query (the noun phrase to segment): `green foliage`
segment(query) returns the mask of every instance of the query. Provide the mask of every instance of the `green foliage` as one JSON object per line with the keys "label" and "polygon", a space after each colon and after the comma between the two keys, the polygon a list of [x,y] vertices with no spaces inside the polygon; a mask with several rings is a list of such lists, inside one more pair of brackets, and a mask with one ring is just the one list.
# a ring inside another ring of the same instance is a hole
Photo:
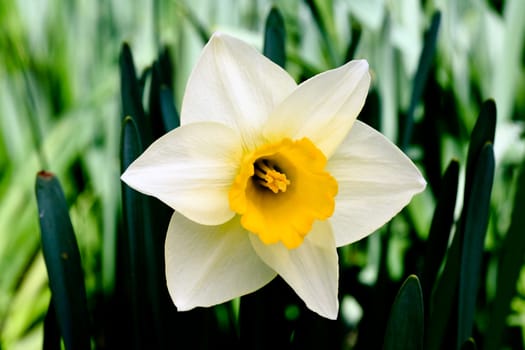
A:
{"label": "green foliage", "polygon": [[47,323],[57,322],[65,345],[66,349],[89,349],[90,347],[87,303],[80,255],[72,225],[68,213],[66,201],[60,184],[53,174],[41,171],[38,175],[36,181],[36,194],[38,205],[41,232],[42,248],[49,278],[49,283],[52,294],[50,306],[51,312],[55,319],[47,318]]}
{"label": "green foliage", "polygon": [[286,63],[285,40],[286,34],[284,21],[281,14],[276,8],[272,8],[267,18],[265,26],[265,34],[263,50],[264,55],[280,66],[284,68]]}
{"label": "green foliage", "polygon": [[423,308],[423,297],[421,288],[418,278],[413,275],[408,277],[401,287],[393,304],[386,330],[385,341],[383,349],[388,350],[404,349],[405,350],[423,350],[424,315]]}
{"label": "green foliage", "polygon": [[[415,337],[415,347],[428,349],[523,348],[525,301],[515,288],[523,289],[524,224],[525,143],[522,138],[525,107],[523,54],[525,29],[521,16],[525,2],[519,0],[467,2],[463,3],[416,0],[355,2],[341,0],[241,1],[155,1],[151,4],[118,0],[95,2],[49,0],[30,7],[14,1],[0,2],[0,170],[0,347],[6,349],[59,348],[61,336],[67,347],[70,341],[91,342],[93,348],[283,348],[373,349],[398,345],[395,336]],[[359,311],[343,308],[337,321],[324,320],[309,311],[282,280],[277,279],[264,288],[237,301],[210,308],[177,313],[165,289],[163,244],[171,210],[119,183],[119,173],[156,138],[180,125],[179,110],[184,84],[203,45],[215,29],[230,32],[260,47],[262,52],[301,81],[354,57],[368,59],[374,81],[361,118],[398,143],[424,172],[430,188],[371,238],[340,249],[340,300],[352,297]],[[61,265],[65,260],[49,261],[55,243],[55,259],[61,240],[52,237],[77,237],[79,252],[78,263]],[[41,236],[37,234],[42,203],[53,203],[52,215],[40,217],[73,223],[42,227]],[[34,174],[44,167],[57,175],[37,178],[38,208],[34,200]],[[64,321],[75,307],[84,321]],[[61,178],[66,199],[61,197],[56,178]],[[61,268],[78,270],[74,273],[61,273]]]}

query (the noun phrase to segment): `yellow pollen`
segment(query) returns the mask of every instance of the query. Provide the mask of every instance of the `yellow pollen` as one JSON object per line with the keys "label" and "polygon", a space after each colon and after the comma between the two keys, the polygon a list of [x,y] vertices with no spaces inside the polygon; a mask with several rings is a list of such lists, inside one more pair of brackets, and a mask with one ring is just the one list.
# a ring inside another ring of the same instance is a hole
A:
{"label": "yellow pollen", "polygon": [[254,164],[254,179],[256,183],[271,190],[275,194],[279,192],[286,192],[287,187],[290,183],[285,174],[278,168],[273,164],[263,159],[258,159]]}

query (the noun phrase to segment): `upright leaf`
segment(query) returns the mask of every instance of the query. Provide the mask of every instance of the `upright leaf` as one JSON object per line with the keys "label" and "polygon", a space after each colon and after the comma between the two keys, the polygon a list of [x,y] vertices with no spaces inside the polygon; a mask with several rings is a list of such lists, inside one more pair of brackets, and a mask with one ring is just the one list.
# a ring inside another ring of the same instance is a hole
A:
{"label": "upright leaf", "polygon": [[525,158],[520,167],[516,183],[517,187],[514,200],[511,223],[501,249],[498,267],[496,290],[496,294],[490,313],[488,329],[484,339],[484,349],[489,350],[494,350],[499,349],[503,331],[506,325],[506,318],[509,312],[511,299],[516,293],[516,284],[524,261],[525,253],[525,214]]}
{"label": "upright leaf", "polygon": [[483,103],[477,120],[472,131],[469,144],[467,159],[464,196],[464,205],[467,205],[470,197],[473,179],[476,169],[476,163],[483,148],[486,143],[494,144],[497,114],[495,102],[492,100],[488,100]]}
{"label": "upright leaf", "polygon": [[346,62],[351,60],[354,58],[358,45],[360,42],[362,31],[360,26],[356,25],[352,27],[351,38],[346,51],[346,55],[345,60]]}
{"label": "upright leaf", "polygon": [[461,347],[461,350],[475,350],[477,349],[475,341],[471,338],[470,338],[466,341],[465,341]]}
{"label": "upright leaf", "polygon": [[423,343],[424,321],[422,292],[418,278],[414,275],[410,275],[401,287],[392,307],[389,320],[387,326],[384,342],[383,349],[388,350],[414,350],[423,349]]}
{"label": "upright leaf", "polygon": [[297,297],[285,282],[278,276],[263,288],[253,293],[244,296],[240,299],[239,322],[240,338],[241,348],[246,349],[275,349],[288,347],[292,331],[290,326],[285,317],[285,310],[287,303],[291,300],[296,301]]}
{"label": "upright leaf", "polygon": [[266,20],[263,54],[275,63],[284,68],[286,63],[286,55],[285,46],[286,32],[283,18],[279,10],[275,7],[273,7],[270,12]]}
{"label": "upright leaf", "polygon": [[162,86],[160,92],[160,104],[162,118],[167,132],[174,129],[180,125],[180,117],[173,100],[173,94],[171,90],[166,86]]}
{"label": "upright leaf", "polygon": [[[168,49],[164,48],[161,52],[151,68],[151,77],[149,93],[149,118],[152,128],[153,138],[156,139],[160,137],[170,130],[174,128],[174,125],[178,119],[178,115],[172,115],[175,108],[173,100],[173,95],[171,95],[169,100],[163,100],[162,91],[165,90],[172,91],[173,87],[173,66],[171,60],[171,56]],[[165,115],[165,110],[163,105],[168,102],[172,103],[169,111],[171,115]]]}
{"label": "upright leaf", "polygon": [[481,269],[481,261],[488,222],[489,214],[491,193],[495,168],[493,147],[491,143],[487,143],[482,149],[473,175],[470,199],[467,205],[464,218],[464,236],[462,249],[460,279],[459,282],[458,339],[457,349],[471,336],[474,319],[478,287]]}
{"label": "upright leaf", "polygon": [[[448,346],[456,346],[450,344],[455,342],[456,318],[452,318],[453,311],[457,309],[457,295],[458,279],[460,267],[462,231],[457,230],[454,235],[452,242],[448,250],[445,265],[431,296],[429,315],[426,331],[425,342],[425,349],[432,350],[436,350],[446,348],[441,345],[446,344]],[[453,334],[446,332],[451,330],[455,333]]]}
{"label": "upright leaf", "polygon": [[43,254],[47,269],[54,308],[61,335],[67,350],[90,349],[89,321],[83,271],[82,270],[80,256],[73,228],[69,216],[66,200],[59,182],[53,174],[42,170],[37,176],[36,183],[36,192],[39,214]]}
{"label": "upright leaf", "polygon": [[[141,194],[135,191],[122,182],[123,213],[125,222],[125,245],[121,246],[127,259],[123,266],[121,267],[126,275],[122,282],[126,284],[127,295],[129,295],[129,301],[125,303],[130,314],[131,319],[125,319],[129,323],[131,339],[128,339],[135,349],[140,349],[143,345],[142,322],[144,322],[144,316],[142,312],[143,299],[141,293],[143,286],[139,279],[144,275],[143,232],[148,227],[144,220],[149,220],[145,214],[144,199]],[[141,143],[137,128],[133,118],[127,116],[123,123],[121,145],[121,167],[122,171],[138,157],[142,151]]]}
{"label": "upright leaf", "polygon": [[436,47],[437,39],[441,16],[441,12],[437,12],[433,15],[430,27],[426,33],[423,49],[421,53],[417,70],[414,78],[412,92],[409,106],[404,123],[404,127],[400,133],[401,139],[400,146],[403,150],[407,149],[412,136],[414,120],[414,113],[418,103],[422,95],[427,79],[430,68],[433,61]]}
{"label": "upright leaf", "polygon": [[[441,349],[443,344],[449,347],[457,347],[459,343],[458,337],[459,323],[458,317],[452,317],[453,314],[459,317],[458,308],[459,297],[458,293],[460,269],[462,259],[466,217],[470,206],[473,177],[483,148],[487,143],[491,144],[494,140],[496,119],[496,110],[493,101],[489,100],[484,103],[472,132],[470,140],[467,158],[467,165],[462,214],[456,229],[453,240],[448,251],[445,266],[431,297],[430,308],[427,331],[427,335],[425,339],[425,349]],[[478,204],[474,202],[474,206]]]}
{"label": "upright leaf", "polygon": [[43,348],[43,350],[61,350],[60,341],[60,332],[54,305],[52,300],[50,300],[48,310],[44,320]]}
{"label": "upright leaf", "polygon": [[325,45],[327,54],[327,60],[331,66],[335,66],[339,65],[339,61],[336,46],[335,40],[337,36],[333,23],[333,1],[305,0],[311,12]]}
{"label": "upright leaf", "polygon": [[131,50],[128,44],[124,43],[122,46],[119,62],[120,68],[121,104],[122,104],[122,117],[123,119],[129,116],[133,117],[136,123],[141,136],[142,141],[146,147],[148,145],[152,142],[152,133],[151,126],[146,118],[146,115],[142,103],[142,90],[140,87],[136,72],[133,58]]}
{"label": "upright leaf", "polygon": [[444,174],[441,187],[442,191],[440,192],[430,229],[428,237],[422,277],[422,286],[423,294],[426,305],[429,305],[432,288],[436,280],[439,269],[444,259],[454,220],[454,213],[458,186],[459,164],[456,160],[452,160]]}

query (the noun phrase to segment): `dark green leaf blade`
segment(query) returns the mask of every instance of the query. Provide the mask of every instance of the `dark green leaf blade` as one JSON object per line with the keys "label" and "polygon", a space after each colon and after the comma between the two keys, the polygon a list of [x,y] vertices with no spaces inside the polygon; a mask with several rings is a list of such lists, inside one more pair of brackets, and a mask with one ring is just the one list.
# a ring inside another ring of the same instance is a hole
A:
{"label": "dark green leaf blade", "polygon": [[455,330],[450,321],[456,319],[451,317],[453,310],[457,309],[457,293],[458,279],[460,268],[460,258],[462,235],[462,231],[456,231],[451,244],[448,250],[446,262],[442,272],[432,293],[430,304],[428,323],[426,328],[425,349],[432,350],[436,350],[446,348],[441,345],[445,343],[448,344],[456,342],[450,338],[454,336],[446,331],[451,328]]}
{"label": "dark green leaf blade", "polygon": [[55,307],[52,300],[50,300],[48,310],[44,320],[43,350],[60,350],[60,332],[56,316]]}
{"label": "dark green leaf blade", "polygon": [[296,297],[281,277],[277,277],[264,287],[250,294],[241,297],[240,301],[239,318],[240,344],[242,349],[274,349],[285,348],[290,339],[290,335],[292,332],[290,325],[285,318],[285,309],[288,302]]}
{"label": "dark green leaf blade", "polygon": [[458,349],[471,335],[474,319],[475,307],[481,268],[481,262],[488,222],[491,196],[495,165],[493,147],[491,143],[487,143],[482,149],[474,172],[469,203],[465,209],[464,224],[464,236],[462,248],[460,277],[459,284],[458,345]]}
{"label": "dark green leaf blade", "polygon": [[[171,56],[168,49],[164,48],[160,53],[157,59],[153,64],[151,70],[151,76],[149,92],[149,119],[152,129],[153,138],[156,139],[162,136],[168,131],[174,128],[174,125],[178,119],[173,100],[173,94],[169,100],[163,100],[162,92],[164,89],[173,90],[173,65],[171,60]],[[171,106],[166,105],[167,102],[171,102]],[[166,112],[171,113],[166,116]]]}
{"label": "dark green leaf blade", "polygon": [[362,31],[361,27],[357,24],[353,23],[353,26],[351,30],[351,38],[347,48],[346,53],[345,62],[352,60],[355,56],[356,51],[360,42]]}
{"label": "dark green leaf blade", "polygon": [[283,18],[279,10],[275,7],[273,7],[270,12],[266,20],[263,54],[275,63],[284,68],[286,63],[285,41],[286,37],[286,32]]}
{"label": "dark green leaf blade", "polygon": [[129,116],[133,117],[141,134],[142,141],[145,145],[149,145],[152,140],[152,135],[151,126],[148,122],[142,103],[142,92],[138,81],[133,58],[131,50],[128,44],[124,43],[122,46],[119,59],[120,77],[122,116],[123,119]]}
{"label": "dark green leaf blade", "polygon": [[477,349],[475,341],[471,338],[470,338],[466,341],[465,341],[461,347],[461,350],[475,350]]}
{"label": "dark green leaf blade", "polygon": [[458,160],[452,160],[445,172],[441,185],[442,189],[439,196],[429,232],[422,276],[422,287],[424,299],[427,307],[430,299],[432,288],[436,280],[439,269],[443,261],[446,251],[454,220],[454,213],[458,187],[459,165]]}
{"label": "dark green leaf blade", "polygon": [[464,205],[468,205],[472,186],[476,163],[477,162],[482,149],[486,143],[494,144],[497,115],[496,106],[494,100],[488,100],[483,103],[477,120],[471,134],[467,157],[464,198]]}
{"label": "dark green leaf blade", "polygon": [[164,124],[167,132],[168,131],[172,130],[180,126],[180,117],[173,100],[173,94],[171,90],[166,86],[162,86],[160,92],[160,101],[161,113]]}
{"label": "dark green leaf blade", "polygon": [[418,67],[414,78],[412,92],[409,107],[406,116],[403,130],[400,135],[401,137],[400,148],[406,150],[410,142],[412,136],[414,121],[414,113],[418,103],[422,95],[433,60],[436,48],[437,40],[441,17],[441,13],[439,11],[434,13],[430,26],[425,36],[425,40],[419,61]]}
{"label": "dark green leaf blade", "polygon": [[[143,236],[143,231],[147,227],[145,220],[149,219],[145,216],[144,201],[143,196],[122,182],[122,191],[123,213],[125,226],[124,243],[121,247],[122,252],[125,252],[126,260],[121,268],[120,273],[125,276],[119,283],[124,283],[127,291],[125,297],[129,298],[124,302],[127,306],[126,312],[130,312],[128,321],[131,329],[131,343],[135,349],[139,349],[143,346],[144,338],[142,330],[145,319],[142,313],[143,305],[142,285],[140,279],[145,273],[143,268],[145,260],[142,248],[144,247]],[[141,141],[137,127],[133,118],[129,116],[124,119],[122,128],[121,149],[121,169],[122,173],[142,152],[142,146]]]}
{"label": "dark green leaf blade", "polygon": [[436,285],[430,301],[429,316],[425,341],[425,349],[441,349],[443,344],[449,347],[458,347],[457,337],[458,323],[458,317],[452,317],[452,311],[458,309],[458,291],[460,268],[465,228],[465,219],[471,195],[472,179],[478,159],[482,149],[486,143],[492,143],[494,140],[496,120],[496,109],[493,100],[488,100],[483,105],[471,135],[467,159],[466,182],[465,184],[463,206],[461,217],[447,254],[446,264]]}
{"label": "dark green leaf blade", "polygon": [[89,319],[83,273],[81,265],[80,256],[73,228],[69,216],[65,197],[59,182],[52,173],[42,171],[37,174],[36,185],[36,194],[39,213],[43,253],[49,278],[50,287],[58,324],[66,349],[90,349]]}
{"label": "dark green leaf blade", "polygon": [[383,349],[388,350],[410,350],[423,349],[423,342],[424,320],[422,290],[418,278],[414,275],[410,275],[401,287],[392,307],[386,331]]}
{"label": "dark green leaf blade", "polygon": [[484,339],[484,349],[489,350],[495,350],[500,348],[503,331],[506,325],[505,321],[510,309],[510,303],[513,296],[516,292],[516,284],[524,261],[525,251],[525,237],[523,233],[525,230],[525,217],[524,213],[525,207],[525,159],[524,159],[519,170],[517,181],[517,188],[515,194],[510,226],[502,246],[498,268],[496,294],[491,310],[488,331]]}

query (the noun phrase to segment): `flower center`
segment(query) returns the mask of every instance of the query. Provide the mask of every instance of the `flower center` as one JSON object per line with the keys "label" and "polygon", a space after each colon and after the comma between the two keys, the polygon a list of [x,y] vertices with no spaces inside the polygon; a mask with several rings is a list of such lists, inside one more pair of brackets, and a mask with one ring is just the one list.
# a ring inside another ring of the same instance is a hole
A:
{"label": "flower center", "polygon": [[241,225],[247,230],[255,234],[266,244],[281,242],[289,249],[297,248],[311,229],[314,221],[327,219],[333,214],[338,186],[336,181],[329,173],[324,170],[327,160],[323,153],[307,138],[295,141],[286,138],[278,142],[264,145],[244,157],[241,163],[240,170],[229,192],[229,201],[231,209],[241,215]]}
{"label": "flower center", "polygon": [[282,192],[286,192],[288,184],[289,186],[291,182],[287,179],[286,174],[282,172],[280,168],[267,159],[257,159],[254,164],[254,174],[251,178],[259,185],[269,189],[274,193]]}

